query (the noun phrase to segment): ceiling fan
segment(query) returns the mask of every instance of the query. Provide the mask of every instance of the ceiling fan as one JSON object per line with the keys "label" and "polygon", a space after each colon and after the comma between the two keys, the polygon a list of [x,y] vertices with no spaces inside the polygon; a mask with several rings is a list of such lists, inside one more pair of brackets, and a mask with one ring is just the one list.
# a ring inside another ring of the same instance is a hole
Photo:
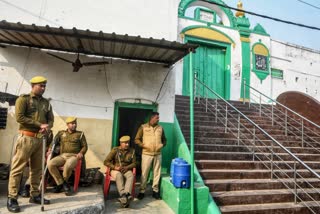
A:
{"label": "ceiling fan", "polygon": [[86,66],[91,66],[107,64],[110,62],[106,61],[102,61],[88,62],[81,62],[79,58],[79,54],[78,52],[77,57],[75,61],[73,62],[67,59],[61,57],[57,55],[50,53],[46,53],[49,55],[61,60],[72,64],[73,68],[73,72],[78,72],[81,67]]}

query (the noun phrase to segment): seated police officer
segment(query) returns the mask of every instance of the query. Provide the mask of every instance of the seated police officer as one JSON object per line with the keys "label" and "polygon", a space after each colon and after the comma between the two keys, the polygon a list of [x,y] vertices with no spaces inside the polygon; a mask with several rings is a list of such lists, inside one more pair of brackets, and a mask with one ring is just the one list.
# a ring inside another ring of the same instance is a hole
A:
{"label": "seated police officer", "polygon": [[[76,166],[78,160],[83,158],[88,148],[85,136],[83,132],[76,130],[77,126],[77,119],[74,117],[69,117],[66,119],[67,129],[65,130],[59,131],[55,137],[54,143],[60,143],[60,155],[55,157],[48,161],[48,169],[50,173],[54,179],[57,185],[55,192],[58,193],[63,189],[66,195],[68,196],[72,194],[70,187],[68,183],[68,180],[71,175],[73,170]],[[60,166],[64,166],[63,173],[62,177],[58,169]]]}
{"label": "seated police officer", "polygon": [[133,176],[132,169],[136,167],[136,161],[135,150],[129,147],[130,141],[130,136],[124,136],[120,138],[120,146],[113,148],[106,158],[103,164],[111,169],[111,175],[116,181],[117,189],[120,196],[119,201],[123,207],[128,207],[130,202],[132,199],[131,192],[134,178]]}

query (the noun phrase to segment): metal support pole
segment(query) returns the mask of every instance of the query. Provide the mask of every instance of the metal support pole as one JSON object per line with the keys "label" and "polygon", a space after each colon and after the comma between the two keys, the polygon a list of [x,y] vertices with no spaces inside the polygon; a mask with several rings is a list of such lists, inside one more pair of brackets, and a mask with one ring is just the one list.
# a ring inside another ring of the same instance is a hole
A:
{"label": "metal support pole", "polygon": [[238,114],[238,132],[237,137],[238,145],[240,145],[240,114]]}
{"label": "metal support pole", "polygon": [[228,120],[227,122],[228,114],[228,107],[226,104],[226,109],[225,110],[226,112],[225,117],[226,115],[225,120],[225,133],[227,133],[227,124]]}
{"label": "metal support pole", "polygon": [[270,165],[271,171],[271,179],[273,179],[273,166],[274,168],[273,164],[274,158],[273,146],[273,142],[271,142],[271,167]]}
{"label": "metal support pole", "polygon": [[285,135],[286,137],[288,133],[287,128],[287,108],[285,111]]}
{"label": "metal support pole", "polygon": [[272,102],[272,126],[274,126],[274,106]]}
{"label": "metal support pole", "polygon": [[218,107],[217,103],[217,99],[215,99],[215,123],[217,123],[217,109]]}
{"label": "metal support pole", "polygon": [[295,194],[294,199],[294,203],[297,204],[297,186],[296,171],[296,160],[294,160],[294,196]]}
{"label": "metal support pole", "polygon": [[197,75],[196,74],[198,73],[194,72],[194,77],[193,81],[194,85],[194,101],[197,97],[197,80],[196,79]]}
{"label": "metal support pole", "polygon": [[303,118],[301,122],[302,130],[301,128],[302,136],[301,135],[302,142],[302,147],[304,147],[304,125]]}
{"label": "metal support pole", "polygon": [[205,97],[206,103],[206,111],[207,113],[208,105],[208,89],[206,87],[206,99]]}
{"label": "metal support pole", "polygon": [[194,91],[193,89],[194,85],[192,84],[195,78],[194,77],[192,71],[192,58],[193,54],[194,53],[190,52],[189,57],[189,75],[190,89],[189,87],[190,93],[190,151],[191,161],[190,159],[191,170],[190,175],[191,173],[191,200],[190,198],[191,204],[191,214],[194,214]]}
{"label": "metal support pole", "polygon": [[43,213],[44,209],[44,187],[45,181],[44,183],[45,178],[44,175],[45,177],[44,171],[45,165],[45,161],[46,145],[46,136],[43,136],[42,141],[42,177],[41,182],[42,180],[41,185],[41,210]]}
{"label": "metal support pole", "polygon": [[261,106],[262,98],[261,99],[261,95],[260,93],[259,100],[259,114],[261,118],[261,108],[262,110]]}
{"label": "metal support pole", "polygon": [[246,85],[246,81],[247,80],[243,79],[243,104],[245,104],[246,90],[245,89]]}
{"label": "metal support pole", "polygon": [[253,161],[255,161],[255,143],[256,133],[255,126],[252,128],[254,128],[253,131],[253,150],[252,148],[253,156]]}

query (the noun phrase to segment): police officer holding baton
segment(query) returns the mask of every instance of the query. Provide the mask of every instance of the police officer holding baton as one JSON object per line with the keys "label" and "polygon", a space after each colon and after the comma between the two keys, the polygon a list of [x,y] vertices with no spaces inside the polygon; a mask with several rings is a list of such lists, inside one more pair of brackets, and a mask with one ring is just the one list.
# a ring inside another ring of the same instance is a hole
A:
{"label": "police officer holding baton", "polygon": [[[11,165],[12,163],[10,174],[8,188],[8,192],[7,209],[11,212],[15,213],[20,212],[20,207],[17,201],[20,182],[23,170],[29,160],[30,174],[30,197],[29,202],[32,203],[41,204],[41,195],[38,188],[39,188],[40,180],[41,176],[43,144],[42,140],[44,136],[53,126],[54,118],[52,108],[48,100],[42,97],[43,94],[46,88],[47,79],[41,76],[35,76],[30,81],[32,88],[31,93],[21,95],[16,101],[15,109],[16,119],[19,124],[19,136],[16,142],[16,150]],[[43,204],[49,204],[50,200],[43,199]]]}

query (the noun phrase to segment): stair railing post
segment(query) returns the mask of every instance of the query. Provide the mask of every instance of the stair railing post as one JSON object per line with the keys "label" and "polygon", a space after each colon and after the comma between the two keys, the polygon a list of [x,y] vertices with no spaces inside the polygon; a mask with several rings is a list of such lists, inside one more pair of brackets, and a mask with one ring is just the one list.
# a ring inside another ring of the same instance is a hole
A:
{"label": "stair railing post", "polygon": [[271,143],[271,161],[270,159],[271,166],[270,164],[271,172],[271,179],[273,179],[273,171],[274,165],[273,167],[274,158],[273,143],[272,141]]}
{"label": "stair railing post", "polygon": [[245,91],[246,83],[246,79],[243,79],[243,104],[245,104],[246,90]]}
{"label": "stair railing post", "polygon": [[218,109],[217,101],[217,97],[215,100],[215,123],[217,123],[217,107]]}
{"label": "stair railing post", "polygon": [[272,126],[274,126],[274,106],[272,101]]}
{"label": "stair railing post", "polygon": [[190,97],[189,101],[190,117],[190,163],[191,167],[190,172],[190,190],[191,188],[190,194],[191,210],[190,214],[194,214],[194,188],[194,140],[194,95],[194,90],[195,84],[191,84],[196,80],[193,73],[192,72],[192,63],[193,51],[195,50],[189,50],[189,81],[190,85],[189,89]]}
{"label": "stair railing post", "polygon": [[205,96],[206,104],[206,111],[207,113],[208,105],[208,89],[206,87],[206,98]]}
{"label": "stair railing post", "polygon": [[302,143],[302,147],[304,147],[304,123],[302,118],[301,124],[301,128],[302,136],[301,135]]}
{"label": "stair railing post", "polygon": [[197,79],[196,81],[197,76],[197,72],[194,72],[194,81],[193,79],[194,87],[194,102],[197,98]]}
{"label": "stair railing post", "polygon": [[240,114],[238,114],[238,132],[237,137],[238,145],[240,145]]}
{"label": "stair railing post", "polygon": [[260,93],[259,100],[259,114],[261,118],[261,110],[262,110],[261,106],[262,100],[261,95]]}
{"label": "stair railing post", "polygon": [[296,160],[294,160],[294,196],[295,194],[294,198],[294,202],[296,205],[297,201],[297,185],[296,170]]}
{"label": "stair railing post", "polygon": [[227,133],[227,124],[228,120],[227,122],[228,116],[228,107],[226,104],[226,110],[225,108],[226,113],[225,118],[225,133]]}
{"label": "stair railing post", "polygon": [[288,121],[287,116],[287,108],[285,111],[285,135],[286,137],[288,133],[287,128],[287,119]]}
{"label": "stair railing post", "polygon": [[253,161],[255,161],[255,146],[256,132],[255,125],[253,128],[253,150],[252,148],[253,156]]}

